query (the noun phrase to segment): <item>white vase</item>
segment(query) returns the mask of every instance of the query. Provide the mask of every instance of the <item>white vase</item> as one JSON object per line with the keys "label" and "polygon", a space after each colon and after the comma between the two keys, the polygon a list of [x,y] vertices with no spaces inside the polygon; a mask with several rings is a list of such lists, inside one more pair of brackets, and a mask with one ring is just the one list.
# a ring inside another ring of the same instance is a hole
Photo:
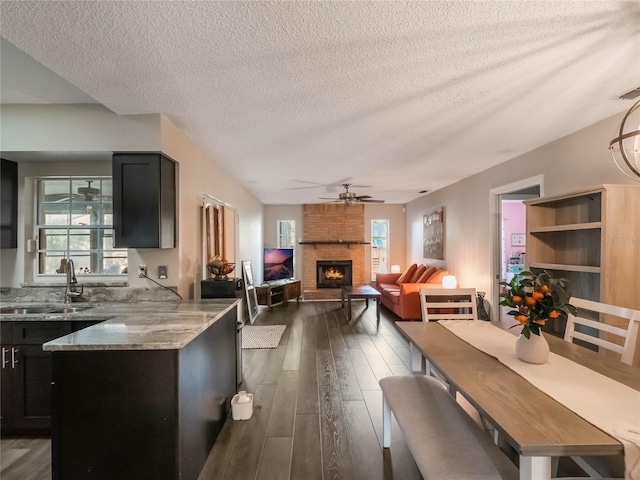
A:
{"label": "white vase", "polygon": [[516,354],[519,359],[525,362],[535,364],[542,364],[547,361],[550,353],[549,346],[541,331],[539,335],[531,333],[529,340],[521,333],[516,342]]}

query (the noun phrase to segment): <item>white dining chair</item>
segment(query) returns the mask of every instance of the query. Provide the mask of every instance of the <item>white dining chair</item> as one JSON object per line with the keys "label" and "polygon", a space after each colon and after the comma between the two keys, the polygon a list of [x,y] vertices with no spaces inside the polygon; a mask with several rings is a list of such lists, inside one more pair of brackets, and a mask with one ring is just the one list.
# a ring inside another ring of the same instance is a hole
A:
{"label": "white dining chair", "polygon": [[426,322],[430,321],[445,320],[478,320],[477,314],[476,293],[475,288],[438,289],[434,288],[421,288],[419,291],[422,314],[422,320]]}
{"label": "white dining chair", "polygon": [[[564,340],[574,343],[574,340],[579,340],[601,348],[621,354],[621,362],[629,365],[633,363],[634,356],[640,322],[640,311],[578,298],[572,298],[569,302],[578,309],[577,316],[569,314],[565,331]],[[614,322],[619,325],[612,325],[603,321],[602,315],[606,315],[609,322]],[[611,341],[617,338],[618,342]]]}
{"label": "white dining chair", "polygon": [[[477,315],[476,292],[475,288],[457,288],[453,289],[437,288],[420,288],[419,293],[422,316],[422,321],[427,322],[441,320],[478,320]],[[444,376],[440,375],[425,359],[424,364],[424,370],[427,375],[434,376],[444,382]],[[450,392],[455,396],[455,391]]]}
{"label": "white dining chair", "polygon": [[[476,288],[457,288],[453,289],[437,288],[421,288],[419,292],[423,322],[442,320],[459,320],[464,321],[477,320]],[[445,377],[425,359],[424,364],[424,373],[439,380],[445,385],[449,392],[469,415],[484,429],[494,437],[494,441],[498,444],[498,437],[495,428],[481,416],[465,397],[446,381]]]}
{"label": "white dining chair", "polygon": [[[640,321],[640,311],[602,303],[574,297],[569,302],[578,309],[577,316],[569,314],[565,331],[564,340],[572,343],[577,340],[620,354],[621,362],[629,365],[633,363],[635,349]],[[592,478],[602,478],[589,457],[571,456],[572,460]],[[602,316],[607,316],[609,321],[613,321],[619,325],[613,325],[604,322]]]}

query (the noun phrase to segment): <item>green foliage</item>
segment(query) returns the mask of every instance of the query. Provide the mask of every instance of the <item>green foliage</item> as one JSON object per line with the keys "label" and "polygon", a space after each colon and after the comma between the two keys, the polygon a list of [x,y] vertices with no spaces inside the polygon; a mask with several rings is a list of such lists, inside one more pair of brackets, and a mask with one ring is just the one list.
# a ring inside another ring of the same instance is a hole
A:
{"label": "green foliage", "polygon": [[531,333],[540,335],[540,328],[548,320],[552,320],[556,318],[567,318],[569,313],[576,315],[577,309],[569,303],[571,296],[571,282],[563,278],[555,278],[552,273],[545,270],[541,273],[535,273],[528,271],[524,271],[517,275],[509,282],[498,282],[506,290],[498,296],[501,298],[500,305],[515,308],[507,313],[512,316],[523,326],[522,333],[526,338],[530,338]]}

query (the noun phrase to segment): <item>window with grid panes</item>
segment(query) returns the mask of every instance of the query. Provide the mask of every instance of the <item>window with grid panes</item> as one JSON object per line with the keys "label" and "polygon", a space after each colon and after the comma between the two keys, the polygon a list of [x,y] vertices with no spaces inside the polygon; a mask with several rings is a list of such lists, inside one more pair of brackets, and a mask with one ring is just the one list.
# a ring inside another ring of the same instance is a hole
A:
{"label": "window with grid panes", "polygon": [[295,220],[278,220],[277,223],[278,236],[277,241],[277,248],[295,248]]}
{"label": "window with grid panes", "polygon": [[371,280],[376,280],[376,273],[388,273],[388,257],[389,247],[388,243],[389,231],[389,219],[373,219],[371,222]]}
{"label": "window with grid panes", "polygon": [[65,273],[64,265],[68,257],[74,260],[77,275],[126,275],[128,249],[118,249],[113,246],[113,226],[112,181],[111,177],[49,177],[37,179],[37,254],[37,276],[44,276]]}

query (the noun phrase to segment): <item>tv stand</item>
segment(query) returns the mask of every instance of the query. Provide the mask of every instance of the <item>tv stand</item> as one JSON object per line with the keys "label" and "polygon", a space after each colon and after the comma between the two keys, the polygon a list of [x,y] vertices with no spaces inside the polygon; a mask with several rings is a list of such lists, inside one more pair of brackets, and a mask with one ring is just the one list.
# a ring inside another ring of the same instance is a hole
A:
{"label": "tv stand", "polygon": [[272,306],[281,303],[286,307],[289,300],[295,298],[299,302],[301,294],[301,280],[287,280],[275,281],[258,286],[255,287],[256,291],[257,299],[259,305],[266,305],[270,311]]}

